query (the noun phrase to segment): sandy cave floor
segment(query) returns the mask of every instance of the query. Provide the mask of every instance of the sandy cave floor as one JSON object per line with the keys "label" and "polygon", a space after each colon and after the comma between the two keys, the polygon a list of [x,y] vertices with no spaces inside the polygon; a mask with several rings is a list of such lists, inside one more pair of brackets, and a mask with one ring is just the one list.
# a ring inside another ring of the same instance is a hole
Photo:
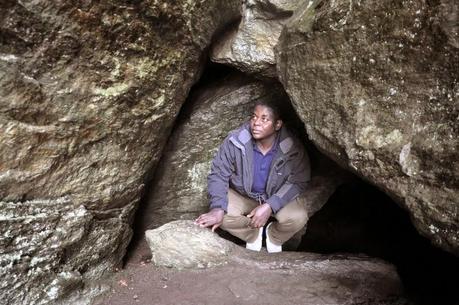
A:
{"label": "sandy cave floor", "polygon": [[[308,279],[308,273],[290,269],[262,270],[258,268],[232,262],[226,265],[207,269],[193,270],[179,270],[168,268],[160,268],[153,265],[149,260],[151,253],[145,241],[139,241],[129,255],[124,268],[115,274],[109,281],[110,291],[96,300],[95,305],[163,304],[251,304],[306,304],[310,305],[319,304],[326,304],[333,305],[326,300],[342,299],[341,305],[352,296],[347,295],[353,287],[343,287],[338,283],[333,284],[328,281],[317,281]],[[263,247],[262,251],[266,251]]]}
{"label": "sandy cave floor", "polygon": [[[179,270],[168,268],[159,268],[150,263],[148,259],[150,252],[145,242],[141,242],[127,262],[123,270],[119,271],[110,281],[111,291],[97,301],[96,305],[160,304],[304,304],[305,291],[302,282],[301,275],[297,274],[291,270],[265,272],[260,278],[260,270],[256,268],[249,268],[232,264],[208,269],[192,270]],[[274,289],[267,283],[277,283],[286,281],[290,284],[287,289]]]}

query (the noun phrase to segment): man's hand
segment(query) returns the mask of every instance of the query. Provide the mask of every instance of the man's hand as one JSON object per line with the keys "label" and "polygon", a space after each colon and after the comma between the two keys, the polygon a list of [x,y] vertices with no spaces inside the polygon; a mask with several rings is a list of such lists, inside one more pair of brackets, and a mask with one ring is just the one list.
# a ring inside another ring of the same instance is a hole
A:
{"label": "man's hand", "polygon": [[251,218],[251,222],[250,225],[255,228],[259,228],[264,226],[268,220],[272,213],[271,207],[268,203],[264,203],[264,204],[258,206],[250,212],[247,216],[247,217]]}
{"label": "man's hand", "polygon": [[201,227],[208,227],[212,226],[212,232],[213,232],[222,224],[224,213],[225,213],[223,209],[213,209],[207,213],[200,215],[195,221],[195,223],[199,225]]}

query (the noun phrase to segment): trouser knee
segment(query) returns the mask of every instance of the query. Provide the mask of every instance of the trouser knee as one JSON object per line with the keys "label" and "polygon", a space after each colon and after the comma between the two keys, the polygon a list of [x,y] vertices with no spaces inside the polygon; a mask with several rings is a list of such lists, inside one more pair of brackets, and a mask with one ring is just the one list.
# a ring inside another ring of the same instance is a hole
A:
{"label": "trouser knee", "polygon": [[278,219],[278,221],[280,225],[293,231],[298,231],[303,228],[306,224],[308,220],[308,216],[306,212],[304,211],[296,211],[296,212],[283,219]]}
{"label": "trouser knee", "polygon": [[221,228],[226,231],[233,229],[238,229],[242,228],[249,227],[250,221],[250,219],[244,216],[237,216],[229,215],[225,214],[222,221]]}

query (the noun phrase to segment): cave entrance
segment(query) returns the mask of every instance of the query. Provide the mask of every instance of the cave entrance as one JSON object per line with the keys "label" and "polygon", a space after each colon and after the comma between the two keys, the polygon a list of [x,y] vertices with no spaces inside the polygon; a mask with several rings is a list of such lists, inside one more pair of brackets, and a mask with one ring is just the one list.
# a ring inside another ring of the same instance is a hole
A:
{"label": "cave entrance", "polygon": [[394,264],[401,279],[408,299],[412,300],[413,304],[458,304],[457,290],[459,263],[457,258],[453,255],[433,246],[430,241],[420,235],[412,224],[408,213],[400,207],[387,195],[375,187],[356,177],[354,180],[341,185],[329,199],[323,208],[311,217],[307,225],[307,230],[298,249],[300,251],[327,253],[362,253],[373,257],[377,257]]}
{"label": "cave entrance", "polygon": [[[180,112],[158,165],[155,169],[139,207],[134,224],[134,235],[126,256],[126,263],[148,261],[151,255],[144,239],[144,232],[176,219],[192,219],[207,210],[206,189],[206,177],[210,168],[210,161],[216,149],[227,133],[246,119],[254,101],[267,95],[276,94],[285,101],[291,127],[306,145],[311,161],[313,175],[322,175],[317,183],[325,185],[322,194],[325,205],[309,219],[306,233],[293,247],[299,251],[326,253],[361,253],[391,262],[396,266],[409,298],[420,304],[453,304],[457,299],[456,292],[458,261],[454,256],[432,246],[428,240],[420,236],[413,226],[407,213],[381,191],[342,169],[318,151],[307,138],[305,130],[280,84],[271,80],[258,80],[225,66],[208,62],[200,80],[192,89]],[[223,237],[238,241],[223,233]]]}
{"label": "cave entrance", "polygon": [[[207,176],[210,170],[210,162],[217,148],[230,131],[238,127],[250,117],[253,105],[257,100],[266,98],[282,100],[285,107],[283,113],[285,117],[284,122],[295,135],[305,143],[311,160],[312,171],[319,167],[338,167],[319,153],[309,141],[303,124],[296,114],[290,101],[281,84],[275,80],[266,79],[260,80],[227,66],[208,61],[199,80],[192,88],[186,101],[181,108],[157,166],[153,170],[146,185],[145,194],[140,202],[134,223],[134,236],[129,248],[125,261],[129,262],[132,259],[147,259],[150,253],[143,239],[145,230],[153,229],[173,220],[182,219],[193,219],[208,210],[207,189]],[[236,242],[240,242],[230,236],[224,236]]]}

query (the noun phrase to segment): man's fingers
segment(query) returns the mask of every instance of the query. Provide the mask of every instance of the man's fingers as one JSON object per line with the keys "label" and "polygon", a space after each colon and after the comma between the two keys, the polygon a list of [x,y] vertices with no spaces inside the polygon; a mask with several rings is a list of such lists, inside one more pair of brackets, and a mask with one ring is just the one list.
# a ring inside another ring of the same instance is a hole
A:
{"label": "man's fingers", "polygon": [[211,224],[212,223],[204,222],[200,222],[202,223],[198,223],[200,227],[205,228],[210,226]]}
{"label": "man's fingers", "polygon": [[195,223],[200,224],[201,224],[206,221],[205,220],[203,217],[199,217],[199,218],[195,220]]}
{"label": "man's fingers", "polygon": [[202,214],[194,221],[197,223],[204,221],[207,217],[208,216],[207,213],[206,214]]}
{"label": "man's fingers", "polygon": [[259,223],[257,219],[258,218],[252,218],[250,225],[251,226],[255,228],[259,227],[258,226],[258,222]]}
{"label": "man's fingers", "polygon": [[202,227],[208,227],[214,225],[216,222],[214,218],[209,216],[204,216],[199,220],[195,222]]}
{"label": "man's fingers", "polygon": [[219,227],[220,227],[221,224],[220,223],[218,224],[214,224],[212,227],[212,232],[216,232],[214,231]]}
{"label": "man's fingers", "polygon": [[204,222],[208,222],[209,220],[213,219],[213,217],[208,215],[203,215],[200,220]]}
{"label": "man's fingers", "polygon": [[201,225],[206,224],[204,223],[208,222],[208,217],[204,216],[200,216],[199,218],[195,220],[195,223]]}
{"label": "man's fingers", "polygon": [[266,223],[267,222],[263,220],[258,217],[253,217],[250,223],[251,228],[252,227],[257,228],[263,227]]}

